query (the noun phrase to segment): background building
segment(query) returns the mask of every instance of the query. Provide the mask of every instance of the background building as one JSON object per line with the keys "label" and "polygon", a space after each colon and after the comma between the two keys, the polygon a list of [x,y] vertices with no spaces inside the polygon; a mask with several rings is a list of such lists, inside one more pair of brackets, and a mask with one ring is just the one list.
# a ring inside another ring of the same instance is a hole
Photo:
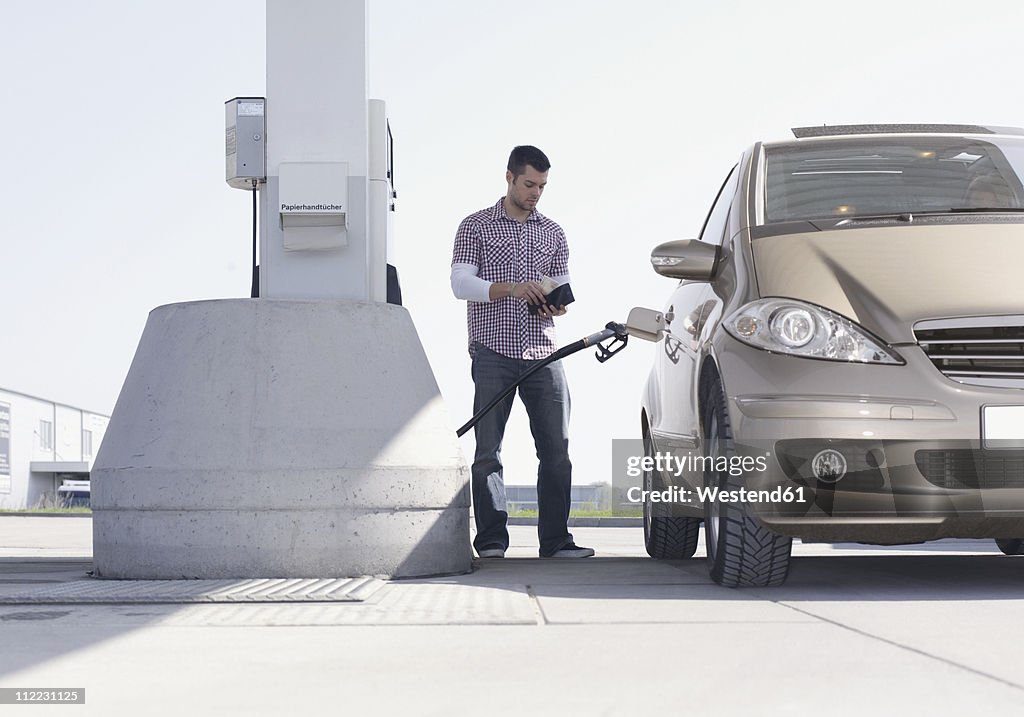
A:
{"label": "background building", "polygon": [[88,480],[92,464],[109,422],[109,416],[103,415],[10,390],[0,387],[0,509],[18,509],[53,506],[58,497],[58,490],[65,480]]}

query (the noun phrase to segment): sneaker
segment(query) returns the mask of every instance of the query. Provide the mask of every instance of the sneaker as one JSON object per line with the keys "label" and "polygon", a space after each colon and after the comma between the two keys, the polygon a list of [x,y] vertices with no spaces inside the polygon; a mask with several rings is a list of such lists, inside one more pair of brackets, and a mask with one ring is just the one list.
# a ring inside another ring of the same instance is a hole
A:
{"label": "sneaker", "polygon": [[569,542],[550,556],[540,556],[550,558],[584,558],[594,556],[595,552],[593,549],[579,546],[572,542]]}
{"label": "sneaker", "polygon": [[478,554],[480,558],[505,558],[505,549],[500,547],[492,547],[478,550]]}

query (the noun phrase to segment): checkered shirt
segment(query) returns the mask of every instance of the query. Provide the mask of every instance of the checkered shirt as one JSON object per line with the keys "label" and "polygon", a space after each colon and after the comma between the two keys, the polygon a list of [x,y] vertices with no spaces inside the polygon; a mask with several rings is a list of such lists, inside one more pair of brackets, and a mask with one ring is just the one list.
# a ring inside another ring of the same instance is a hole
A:
{"label": "checkered shirt", "polygon": [[[542,275],[556,277],[568,275],[568,246],[564,232],[558,224],[534,210],[523,224],[509,217],[500,199],[495,205],[472,214],[461,222],[455,238],[452,263],[465,263],[479,267],[478,277],[490,282],[512,282],[539,281]],[[468,336],[471,356],[474,340],[505,357],[532,360],[545,359],[557,349],[554,323],[552,319],[530,314],[525,300],[503,297],[487,302],[467,301]]]}

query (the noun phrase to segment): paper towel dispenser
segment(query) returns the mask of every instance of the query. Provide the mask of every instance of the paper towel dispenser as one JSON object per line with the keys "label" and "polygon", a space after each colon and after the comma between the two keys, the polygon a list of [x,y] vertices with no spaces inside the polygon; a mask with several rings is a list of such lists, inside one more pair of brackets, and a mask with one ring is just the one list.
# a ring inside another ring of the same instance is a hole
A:
{"label": "paper towel dispenser", "polygon": [[279,169],[279,212],[281,227],[284,233],[284,249],[289,250],[319,250],[339,248],[347,245],[348,177],[348,162],[281,162]]}

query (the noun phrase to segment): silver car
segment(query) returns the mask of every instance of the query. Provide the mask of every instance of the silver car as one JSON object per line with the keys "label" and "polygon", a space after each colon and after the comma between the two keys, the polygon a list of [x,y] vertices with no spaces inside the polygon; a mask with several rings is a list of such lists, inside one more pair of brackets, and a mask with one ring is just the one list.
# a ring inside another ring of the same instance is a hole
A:
{"label": "silver car", "polygon": [[697,240],[670,241],[655,248],[650,258],[657,274],[680,280],[664,309],[666,329],[642,399],[644,529],[647,552],[657,559],[693,556],[703,521],[711,578],[723,585],[778,585],[786,579],[793,536],[814,541],[904,544],[950,537],[993,538],[1005,554],[1024,553],[1024,211],[1024,130],[956,125],[853,125],[794,129],[795,140],[754,144],[727,174]]}

